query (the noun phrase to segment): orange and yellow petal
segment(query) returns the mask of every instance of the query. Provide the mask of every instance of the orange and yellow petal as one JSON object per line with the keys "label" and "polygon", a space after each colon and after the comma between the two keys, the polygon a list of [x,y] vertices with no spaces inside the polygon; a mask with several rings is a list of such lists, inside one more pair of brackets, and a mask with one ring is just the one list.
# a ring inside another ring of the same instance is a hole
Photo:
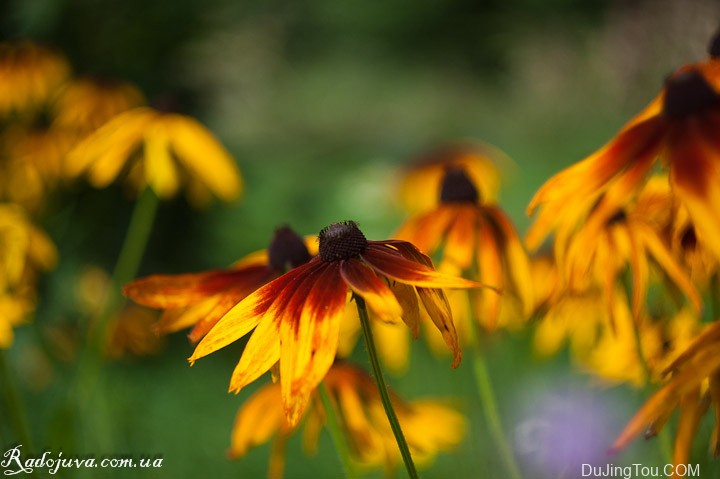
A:
{"label": "orange and yellow petal", "polygon": [[382,320],[388,322],[395,322],[400,318],[403,312],[401,307],[397,299],[390,288],[380,279],[375,274],[372,270],[355,260],[342,260],[339,269],[342,278],[353,291],[364,299],[372,311]]}

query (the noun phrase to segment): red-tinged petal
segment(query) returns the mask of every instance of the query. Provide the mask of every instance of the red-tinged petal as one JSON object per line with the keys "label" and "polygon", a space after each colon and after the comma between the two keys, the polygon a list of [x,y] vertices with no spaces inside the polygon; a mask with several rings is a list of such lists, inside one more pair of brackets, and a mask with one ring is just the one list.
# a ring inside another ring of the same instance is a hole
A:
{"label": "red-tinged petal", "polygon": [[266,265],[257,265],[239,270],[217,270],[200,273],[172,275],[154,275],[135,280],[124,287],[123,293],[139,304],[156,308],[171,308],[187,306],[230,288],[245,287],[249,289],[248,293],[260,286],[271,277],[272,273]]}
{"label": "red-tinged petal", "polygon": [[[291,426],[297,423],[306,407],[312,392],[322,380],[332,364],[336,355],[340,323],[344,314],[347,286],[341,278],[339,263],[326,263],[324,268],[308,280],[313,281],[307,293],[301,295],[299,290],[287,308],[280,325],[281,354],[280,361],[281,386],[285,413]],[[297,309],[302,308],[299,315]]]}
{"label": "red-tinged petal", "polygon": [[200,341],[218,322],[221,318],[237,304],[245,298],[251,292],[243,288],[241,289],[234,289],[217,296],[214,306],[198,321],[188,335],[189,340],[194,344]]}
{"label": "red-tinged petal", "polygon": [[471,265],[474,257],[475,249],[475,232],[477,225],[478,207],[473,204],[460,204],[456,205],[446,206],[446,208],[453,207],[455,214],[455,218],[449,227],[443,252],[443,261],[449,261],[454,263],[462,270],[467,270]]}
{"label": "red-tinged petal", "polygon": [[515,228],[510,220],[498,207],[485,207],[486,212],[492,220],[496,228],[498,228],[504,241],[502,246],[504,250],[504,254],[509,275],[512,281],[518,296],[522,303],[524,316],[529,317],[534,309],[535,305],[535,296],[533,288],[533,281],[531,273],[529,259]]}
{"label": "red-tinged petal", "polygon": [[342,260],[340,263],[340,273],[343,279],[354,292],[364,298],[366,302],[376,315],[382,320],[388,322],[395,322],[400,318],[403,312],[401,306],[389,287],[382,280],[377,277],[373,271],[356,260]]}
{"label": "red-tinged petal", "polygon": [[[500,290],[504,288],[504,279],[500,247],[489,223],[482,218],[478,232],[478,257],[477,257],[480,280],[484,283]],[[476,319],[489,330],[494,330],[499,316],[501,297],[495,290],[485,289],[479,292],[478,299],[480,303],[481,316]]]}
{"label": "red-tinged petal", "polygon": [[210,298],[186,307],[165,309],[157,323],[153,326],[157,334],[166,334],[178,331],[192,326],[206,317],[208,313],[214,309],[218,301],[218,296],[211,296]]}
{"label": "red-tinged petal", "polygon": [[720,355],[712,354],[706,354],[696,362],[694,367],[683,370],[651,397],[635,415],[611,446],[611,452],[616,452],[623,448],[633,439],[644,431],[656,418],[664,415],[668,408],[673,409],[683,395],[700,385],[701,381],[720,366]]}
{"label": "red-tinged petal", "polygon": [[670,181],[676,194],[687,208],[693,222],[698,239],[705,246],[710,249],[716,258],[720,258],[720,145],[713,144],[707,139],[718,135],[718,130],[702,132],[701,118],[686,119],[684,124],[678,126],[669,142]]}
{"label": "red-tinged petal", "polygon": [[189,359],[191,363],[235,341],[246,334],[256,326],[276,301],[281,305],[288,301],[291,294],[293,285],[304,278],[309,273],[324,264],[317,258],[305,264],[290,271],[260,288],[248,296],[229,311],[210,331],[197,346],[193,354]]}
{"label": "red-tinged petal", "polygon": [[611,179],[640,158],[645,158],[655,154],[665,130],[664,120],[659,116],[653,116],[622,130],[617,136],[602,148],[584,160],[571,166],[554,176],[541,187],[531,201],[527,211],[527,215],[532,215],[535,209],[542,205],[542,209],[528,233],[526,241],[530,249],[536,249],[552,228],[562,221],[565,209],[580,201],[597,194]]}
{"label": "red-tinged petal", "polygon": [[429,256],[418,249],[413,243],[402,240],[384,240],[386,241],[370,242],[378,245],[382,247],[390,247],[390,249],[398,252],[407,259],[422,264],[431,268],[434,268],[432,260]]}
{"label": "red-tinged petal", "polygon": [[428,314],[435,325],[442,335],[443,339],[450,349],[453,356],[452,368],[457,368],[461,361],[462,356],[455,327],[452,320],[452,316],[448,301],[441,289],[417,288],[417,292]]}
{"label": "red-tinged petal", "polygon": [[462,278],[445,275],[423,264],[406,259],[402,254],[388,247],[370,243],[363,254],[361,254],[361,258],[375,270],[388,278],[418,287],[439,288],[470,288],[483,287],[482,284]]}

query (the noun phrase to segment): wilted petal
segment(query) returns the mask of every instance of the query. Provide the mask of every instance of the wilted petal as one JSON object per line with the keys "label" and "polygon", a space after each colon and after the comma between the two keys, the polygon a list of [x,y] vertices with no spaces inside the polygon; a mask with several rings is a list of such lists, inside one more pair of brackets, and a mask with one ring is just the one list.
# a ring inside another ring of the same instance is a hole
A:
{"label": "wilted petal", "polygon": [[457,368],[461,362],[462,354],[458,342],[458,338],[447,299],[441,290],[437,289],[421,288],[417,288],[418,294],[428,314],[435,325],[442,335],[443,339],[450,349],[453,356],[452,368]]}

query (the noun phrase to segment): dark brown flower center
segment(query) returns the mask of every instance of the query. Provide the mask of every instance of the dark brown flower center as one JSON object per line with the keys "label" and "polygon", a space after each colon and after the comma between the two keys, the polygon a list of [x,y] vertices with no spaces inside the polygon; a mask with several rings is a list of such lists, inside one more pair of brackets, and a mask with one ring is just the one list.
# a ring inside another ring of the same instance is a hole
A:
{"label": "dark brown flower center", "polygon": [[699,72],[692,70],[683,72],[669,78],[666,82],[666,89],[663,107],[663,113],[671,117],[680,118],[700,113],[719,104],[720,97],[711,86]]}
{"label": "dark brown flower center", "polygon": [[694,251],[697,245],[697,239],[694,228],[691,226],[684,231],[681,237],[680,242],[681,246],[684,251]]}
{"label": "dark brown flower center", "polygon": [[319,255],[323,261],[330,262],[346,259],[355,258],[365,251],[368,244],[367,240],[355,222],[351,221],[344,221],[346,222],[334,223],[323,229],[319,234]]}
{"label": "dark brown flower center", "polygon": [[273,269],[284,272],[299,266],[309,261],[311,256],[307,249],[305,242],[301,237],[290,228],[286,226],[282,226],[276,230],[268,248],[269,264]]}
{"label": "dark brown flower center", "polygon": [[711,57],[716,59],[720,59],[720,28],[711,39],[708,48],[708,53]]}
{"label": "dark brown flower center", "polygon": [[477,203],[479,200],[479,193],[472,181],[468,176],[463,168],[457,167],[451,167],[446,170],[441,186],[440,195],[440,201],[443,203]]}
{"label": "dark brown flower center", "polygon": [[608,219],[606,225],[610,226],[617,223],[624,222],[627,220],[627,215],[625,211],[623,210],[618,210],[620,211],[616,212],[613,216]]}

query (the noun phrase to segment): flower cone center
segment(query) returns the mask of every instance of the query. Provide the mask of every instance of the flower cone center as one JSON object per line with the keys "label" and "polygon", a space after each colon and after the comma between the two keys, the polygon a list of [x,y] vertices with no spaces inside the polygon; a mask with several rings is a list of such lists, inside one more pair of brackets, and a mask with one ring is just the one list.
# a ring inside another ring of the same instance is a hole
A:
{"label": "flower cone center", "polygon": [[440,196],[441,203],[477,203],[479,200],[479,193],[473,182],[468,176],[464,169],[455,167],[447,169],[441,185]]}
{"label": "flower cone center", "polygon": [[700,73],[696,71],[689,71],[683,72],[670,78],[666,82],[666,92],[663,107],[663,111],[667,116],[680,118],[700,113],[719,104],[720,97]]}
{"label": "flower cone center", "polygon": [[268,248],[269,265],[276,270],[284,272],[299,266],[309,261],[311,258],[303,239],[289,227],[283,226],[276,230]]}
{"label": "flower cone center", "polygon": [[364,252],[368,244],[367,239],[358,227],[356,223],[352,221],[346,221],[348,222],[334,223],[322,230],[319,235],[319,255],[323,261],[330,262],[357,257]]}
{"label": "flower cone center", "polygon": [[716,59],[720,59],[720,28],[712,38],[709,44],[708,49],[708,53],[712,58]]}

